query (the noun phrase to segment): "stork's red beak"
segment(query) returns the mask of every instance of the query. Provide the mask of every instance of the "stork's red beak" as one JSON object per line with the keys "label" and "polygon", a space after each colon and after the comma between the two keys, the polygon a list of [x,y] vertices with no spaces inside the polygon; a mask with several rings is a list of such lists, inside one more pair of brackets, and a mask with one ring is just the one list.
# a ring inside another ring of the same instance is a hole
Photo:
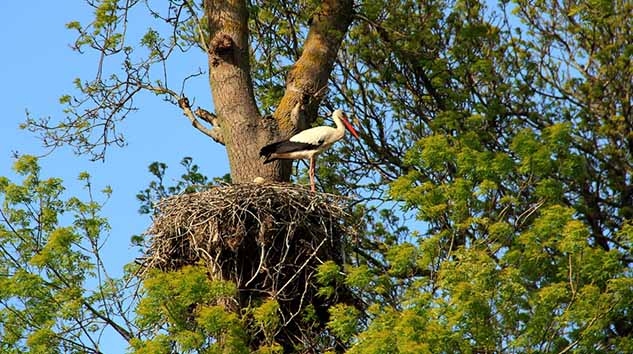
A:
{"label": "stork's red beak", "polygon": [[356,130],[355,129],[349,122],[346,115],[343,112],[341,119],[341,120],[347,129],[352,135],[358,139],[359,139],[359,136]]}

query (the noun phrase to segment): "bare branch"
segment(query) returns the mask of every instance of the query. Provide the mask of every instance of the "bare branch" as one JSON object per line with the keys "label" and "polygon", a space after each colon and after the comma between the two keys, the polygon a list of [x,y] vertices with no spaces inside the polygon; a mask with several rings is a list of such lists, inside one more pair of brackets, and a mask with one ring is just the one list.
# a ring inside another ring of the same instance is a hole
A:
{"label": "bare branch", "polygon": [[219,127],[219,123],[218,119],[216,115],[200,107],[194,112],[199,118],[200,118],[207,122],[208,123],[216,127]]}
{"label": "bare branch", "polygon": [[[188,98],[183,97],[178,100],[178,106],[182,109],[184,114],[190,121],[194,127],[206,135],[210,137],[215,141],[223,145],[225,144],[219,125],[213,123],[214,127],[210,129],[201,124],[194,113],[191,109]],[[217,124],[217,119],[208,118],[210,117],[202,112],[205,121],[210,122],[206,119],[211,119],[211,122],[216,121]],[[215,116],[205,110],[198,108],[197,112],[203,111],[214,117]]]}

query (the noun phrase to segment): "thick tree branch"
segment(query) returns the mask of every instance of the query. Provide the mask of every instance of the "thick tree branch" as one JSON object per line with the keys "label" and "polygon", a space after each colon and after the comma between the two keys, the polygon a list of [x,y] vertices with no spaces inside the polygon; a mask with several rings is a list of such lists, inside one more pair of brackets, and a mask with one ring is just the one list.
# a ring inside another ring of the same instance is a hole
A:
{"label": "thick tree branch", "polygon": [[[302,54],[294,64],[287,77],[286,84],[286,91],[274,115],[284,136],[305,128],[316,119],[317,110],[324,93],[338,50],[352,20],[353,8],[353,0],[325,0],[314,14]],[[298,106],[303,112],[292,111]],[[302,118],[295,122],[296,117]]]}

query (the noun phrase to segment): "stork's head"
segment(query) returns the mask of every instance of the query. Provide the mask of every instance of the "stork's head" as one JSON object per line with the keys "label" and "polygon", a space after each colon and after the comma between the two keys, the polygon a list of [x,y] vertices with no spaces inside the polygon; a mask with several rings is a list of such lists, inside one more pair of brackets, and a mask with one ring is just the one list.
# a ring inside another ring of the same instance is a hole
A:
{"label": "stork's head", "polygon": [[333,112],[332,116],[334,120],[338,119],[339,120],[343,123],[346,128],[352,135],[358,139],[359,137],[358,133],[348,120],[348,119],[346,115],[342,110],[338,109]]}

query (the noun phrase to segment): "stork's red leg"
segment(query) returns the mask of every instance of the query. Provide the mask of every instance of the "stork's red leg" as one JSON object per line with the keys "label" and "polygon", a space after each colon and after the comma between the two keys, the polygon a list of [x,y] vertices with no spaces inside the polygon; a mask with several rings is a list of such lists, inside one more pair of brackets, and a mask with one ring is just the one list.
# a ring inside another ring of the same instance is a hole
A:
{"label": "stork's red leg", "polygon": [[315,162],[314,157],[311,157],[310,159],[309,174],[310,178],[311,190],[313,192],[315,192],[315,183],[314,179],[315,175]]}

